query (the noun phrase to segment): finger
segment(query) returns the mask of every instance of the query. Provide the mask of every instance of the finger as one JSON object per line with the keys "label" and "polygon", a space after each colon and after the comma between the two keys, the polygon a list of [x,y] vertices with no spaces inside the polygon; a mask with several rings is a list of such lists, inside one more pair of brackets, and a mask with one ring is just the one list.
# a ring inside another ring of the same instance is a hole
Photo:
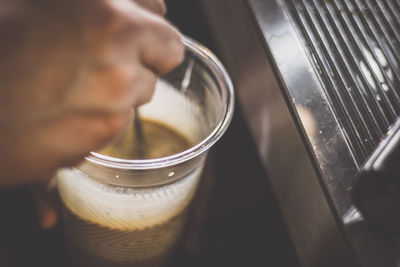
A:
{"label": "finger", "polygon": [[31,190],[36,209],[37,215],[38,220],[40,225],[43,229],[51,229],[57,224],[59,216],[59,210],[56,187],[55,179],[51,179],[44,182],[42,182],[32,185]]}
{"label": "finger", "polygon": [[140,59],[144,65],[151,69],[159,75],[167,73],[179,65],[183,60],[185,51],[181,35],[178,30],[163,20],[159,19],[153,23],[148,25],[148,31],[143,31],[139,46],[141,49]]}
{"label": "finger", "polygon": [[91,66],[83,70],[69,91],[65,106],[74,111],[113,113],[119,112],[122,110],[126,110],[132,103],[133,93],[130,89],[139,77],[138,68],[130,65],[114,65],[116,64],[103,67]]}
{"label": "finger", "polygon": [[[35,130],[29,131],[29,138],[21,139],[16,146],[11,158],[9,170],[13,172],[15,178],[9,182],[13,184],[18,184],[22,181],[34,181],[43,180],[42,175],[45,173],[53,173],[57,168],[77,165],[91,151],[96,151],[103,147],[117,138],[126,128],[132,119],[133,111],[123,113],[110,115],[100,114],[72,114],[64,118],[60,118],[49,125],[41,125]],[[25,168],[20,168],[12,162],[17,162]],[[38,158],[38,150],[41,154]]]}
{"label": "finger", "polygon": [[134,0],[134,2],[135,2],[146,9],[147,9],[159,15],[164,16],[166,15],[167,9],[164,1],[162,0]]}
{"label": "finger", "polygon": [[48,136],[43,136],[43,143],[48,137],[53,136],[52,140],[47,141],[52,153],[59,161],[55,163],[59,166],[70,166],[78,164],[90,151],[97,151],[119,137],[126,129],[132,120],[133,112],[131,108],[130,111],[112,115],[80,114],[72,115],[48,129]]}
{"label": "finger", "polygon": [[151,70],[146,68],[142,68],[140,72],[140,77],[135,84],[133,84],[131,88],[132,92],[132,106],[137,107],[146,103],[150,101],[154,93],[156,85],[157,79],[157,75]]}
{"label": "finger", "polygon": [[[101,27],[98,26],[99,23],[92,23],[93,27],[89,27],[84,33],[86,46],[91,48],[88,52],[87,57],[92,61],[105,65],[110,65],[123,62],[126,63],[137,62],[154,71],[157,75],[161,75],[173,69],[183,61],[184,53],[184,46],[179,31],[162,17],[153,13],[134,2],[126,1],[110,1],[109,5],[107,10],[111,13],[108,23]],[[101,22],[104,24],[104,18]]]}
{"label": "finger", "polygon": [[68,95],[67,105],[71,110],[89,112],[117,113],[128,109],[133,106],[137,106],[149,101],[154,91],[157,77],[153,72],[139,65],[140,64],[121,64],[114,66],[110,66],[103,68],[98,68],[94,67],[83,74],[80,80]]}
{"label": "finger", "polygon": [[163,18],[147,10],[132,2],[131,6],[128,5],[123,8],[120,6],[115,6],[115,10],[124,19],[114,24],[114,42],[112,46],[107,47],[97,54],[101,61],[114,61],[135,58],[132,54],[137,54],[143,64],[159,75],[165,74],[177,66],[183,61],[184,53],[184,47],[180,33],[175,27]]}

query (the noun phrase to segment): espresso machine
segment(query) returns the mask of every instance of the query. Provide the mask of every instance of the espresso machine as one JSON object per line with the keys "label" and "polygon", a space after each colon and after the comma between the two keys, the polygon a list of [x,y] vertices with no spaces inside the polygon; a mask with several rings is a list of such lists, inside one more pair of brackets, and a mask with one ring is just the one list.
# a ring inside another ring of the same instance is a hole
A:
{"label": "espresso machine", "polygon": [[239,102],[258,148],[258,154],[264,165],[300,262],[302,266],[400,266],[399,214],[400,196],[399,190],[400,166],[399,140],[400,133],[400,4],[397,0],[206,0],[202,4],[225,65],[232,76],[239,98]]}

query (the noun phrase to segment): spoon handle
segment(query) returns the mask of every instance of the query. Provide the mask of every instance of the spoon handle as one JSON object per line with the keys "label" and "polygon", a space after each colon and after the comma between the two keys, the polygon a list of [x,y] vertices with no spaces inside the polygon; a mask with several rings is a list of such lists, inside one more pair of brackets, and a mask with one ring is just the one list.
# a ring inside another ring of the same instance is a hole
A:
{"label": "spoon handle", "polygon": [[142,121],[138,108],[135,108],[134,111],[134,119],[133,124],[135,135],[135,144],[138,154],[140,158],[145,158],[146,154],[145,147],[145,140],[143,132]]}

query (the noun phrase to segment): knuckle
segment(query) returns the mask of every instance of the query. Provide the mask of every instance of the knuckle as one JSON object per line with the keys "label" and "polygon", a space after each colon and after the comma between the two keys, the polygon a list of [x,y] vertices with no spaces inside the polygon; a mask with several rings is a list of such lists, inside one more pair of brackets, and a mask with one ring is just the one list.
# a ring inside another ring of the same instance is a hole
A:
{"label": "knuckle", "polygon": [[175,43],[175,44],[173,48],[174,59],[172,63],[175,66],[179,65],[183,61],[185,53],[185,48],[183,43],[182,42],[181,38],[179,36],[179,38]]}
{"label": "knuckle", "polygon": [[160,20],[152,26],[158,27],[149,32],[147,41],[150,40],[154,40],[150,45],[145,48],[146,53],[145,57],[154,68],[157,74],[161,75],[171,70],[182,62],[184,57],[184,46],[182,42],[181,37],[178,31],[164,20]]}
{"label": "knuckle", "polygon": [[104,1],[105,4],[98,4],[91,14],[86,18],[84,26],[82,30],[85,41],[92,45],[99,41],[99,39],[102,40],[105,34],[110,32],[114,29],[116,24],[118,24],[120,15],[118,11],[114,8],[107,2]]}
{"label": "knuckle", "polygon": [[94,32],[97,36],[92,43],[92,45],[97,45],[96,41],[100,40],[113,44],[126,41],[132,38],[132,33],[139,34],[148,28],[149,21],[148,17],[144,15],[127,0],[123,0],[121,1],[107,1],[106,7],[97,15],[96,21],[91,23],[92,27],[90,33]]}
{"label": "knuckle", "polygon": [[135,68],[121,67],[115,67],[109,79],[107,88],[108,92],[108,97],[110,101],[121,105],[122,108],[125,108],[127,104],[125,104],[126,100],[131,93],[131,89],[132,85],[139,79],[138,71],[135,71]]}
{"label": "knuckle", "polygon": [[178,66],[183,61],[185,52],[185,49],[181,39],[180,35],[176,33],[172,36],[168,42],[168,48],[167,54],[168,52],[168,57],[166,63],[166,71],[168,71]]}

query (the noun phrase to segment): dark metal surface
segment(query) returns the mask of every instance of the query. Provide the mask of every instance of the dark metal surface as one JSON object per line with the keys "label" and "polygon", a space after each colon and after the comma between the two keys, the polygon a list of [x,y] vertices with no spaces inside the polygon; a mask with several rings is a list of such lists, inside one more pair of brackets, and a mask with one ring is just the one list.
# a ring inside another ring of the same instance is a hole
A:
{"label": "dark metal surface", "polygon": [[399,262],[394,240],[374,230],[363,218],[353,204],[350,192],[355,176],[363,162],[368,158],[397,116],[400,110],[399,93],[399,1],[345,0],[271,0],[215,1],[204,1],[216,39],[223,54],[223,59],[239,91],[239,97],[254,137],[258,145],[259,153],[267,170],[301,262],[303,266],[398,266]]}
{"label": "dark metal surface", "polygon": [[[249,11],[244,1],[210,1],[202,1],[206,9],[215,37],[219,45],[224,63],[232,77],[248,122],[258,147],[259,153],[268,172],[273,187],[300,260],[303,266],[354,266],[355,262],[348,244],[343,236],[337,217],[321,183],[330,181],[321,181],[316,170],[319,166],[313,165],[314,155],[307,147],[310,141],[304,138],[303,131],[310,133],[314,139],[310,139],[313,146],[324,145],[328,141],[331,146],[339,144],[345,147],[345,143],[327,101],[318,84],[318,79],[313,75],[314,71],[307,61],[307,57],[301,48],[293,45],[298,43],[296,34],[280,6],[275,1],[251,1]],[[323,166],[326,171],[334,169],[338,161],[353,162],[350,153],[340,153],[326,149],[316,156],[326,161]],[[290,82],[284,85],[279,83],[279,77],[289,78]],[[335,157],[328,161],[326,156],[323,152],[332,153]],[[273,63],[267,57],[270,51],[277,61]],[[273,73],[275,63],[282,72]],[[339,170],[345,174],[349,169],[355,171],[355,167]],[[338,188],[334,187],[334,192],[347,190],[342,187]],[[299,118],[304,122],[299,124],[295,118]],[[252,22],[253,16],[255,16],[256,24]],[[273,53],[279,54],[278,59]],[[319,110],[314,115],[313,110]],[[292,63],[296,68],[292,70]]]}
{"label": "dark metal surface", "polygon": [[313,0],[291,0],[283,1],[305,48],[316,72],[322,83],[330,104],[334,110],[356,162],[360,165],[366,160],[400,112],[400,70],[399,66],[400,58],[400,45],[399,41],[400,31],[400,8],[399,3],[393,0],[376,1],[354,0],[317,1]]}
{"label": "dark metal surface", "polygon": [[352,188],[352,194],[354,202],[357,208],[366,219],[374,226],[386,234],[395,236],[400,234],[400,213],[397,212],[400,201],[400,181],[399,177],[400,169],[400,119],[397,119],[383,140],[379,144],[361,170],[358,174],[356,181]]}

